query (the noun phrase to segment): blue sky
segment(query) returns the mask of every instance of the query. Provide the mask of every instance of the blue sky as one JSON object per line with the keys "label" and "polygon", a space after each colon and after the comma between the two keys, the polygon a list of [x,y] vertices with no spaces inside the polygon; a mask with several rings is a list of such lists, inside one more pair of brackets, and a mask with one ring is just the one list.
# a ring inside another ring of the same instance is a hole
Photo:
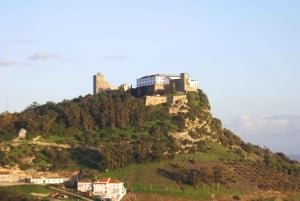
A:
{"label": "blue sky", "polygon": [[92,76],[98,72],[102,73],[111,84],[116,85],[123,83],[135,85],[136,79],[145,75],[157,73],[173,73],[188,72],[192,78],[198,80],[200,88],[208,95],[214,116],[221,119],[224,126],[232,130],[246,141],[289,154],[300,153],[298,146],[300,142],[300,87],[299,83],[300,71],[299,65],[300,45],[300,0],[253,0],[249,1],[229,0],[194,0],[181,1],[177,0],[153,1],[70,1],[40,1],[36,0],[20,1],[13,0],[9,1],[0,0],[0,28],[0,112],[20,112],[34,101],[43,104],[48,101],[60,102],[64,99],[70,99],[92,93]]}

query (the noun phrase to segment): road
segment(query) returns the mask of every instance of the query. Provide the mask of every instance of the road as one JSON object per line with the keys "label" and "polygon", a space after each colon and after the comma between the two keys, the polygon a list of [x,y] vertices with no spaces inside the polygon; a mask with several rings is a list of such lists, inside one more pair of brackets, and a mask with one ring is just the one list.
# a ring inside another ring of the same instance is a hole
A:
{"label": "road", "polygon": [[62,192],[66,194],[71,195],[75,197],[79,198],[83,200],[89,201],[93,201],[93,200],[77,194],[63,190],[52,186],[47,186],[51,189],[57,191]]}

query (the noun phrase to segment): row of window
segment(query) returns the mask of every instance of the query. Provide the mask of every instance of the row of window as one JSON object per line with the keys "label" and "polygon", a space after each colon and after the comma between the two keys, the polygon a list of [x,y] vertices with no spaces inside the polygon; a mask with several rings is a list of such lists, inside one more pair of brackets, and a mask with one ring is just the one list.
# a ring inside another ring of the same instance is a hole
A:
{"label": "row of window", "polygon": [[137,87],[143,86],[147,86],[157,84],[168,84],[167,79],[168,78],[162,77],[149,77],[151,78],[146,78],[138,79],[137,82]]}

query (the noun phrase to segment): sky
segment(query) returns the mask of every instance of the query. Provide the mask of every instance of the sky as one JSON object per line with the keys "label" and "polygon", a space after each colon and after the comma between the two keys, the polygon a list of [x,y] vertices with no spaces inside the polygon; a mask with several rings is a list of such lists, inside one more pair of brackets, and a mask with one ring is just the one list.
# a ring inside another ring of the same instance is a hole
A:
{"label": "sky", "polygon": [[90,0],[86,1],[66,0],[62,1],[44,0],[11,1],[0,0],[0,112],[20,112],[35,102],[43,104],[48,101],[57,102],[93,93],[92,76],[98,72],[102,73],[107,81],[117,86],[123,83],[131,84],[135,87],[137,78],[157,73],[178,74],[187,71],[192,79],[198,80],[199,86],[208,96],[214,116],[222,120],[223,126],[232,130],[245,141],[268,148],[274,151],[289,154],[300,154],[300,87],[299,83],[300,73],[300,0],[253,0],[249,1],[231,0],[188,0],[114,1]]}

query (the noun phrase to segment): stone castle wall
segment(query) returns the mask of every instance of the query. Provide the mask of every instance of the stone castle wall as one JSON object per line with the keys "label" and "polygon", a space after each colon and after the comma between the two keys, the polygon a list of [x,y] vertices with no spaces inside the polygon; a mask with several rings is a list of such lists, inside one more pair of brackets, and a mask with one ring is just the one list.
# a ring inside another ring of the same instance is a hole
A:
{"label": "stone castle wall", "polygon": [[125,91],[129,90],[129,85],[127,84],[123,84],[119,86],[114,86],[109,83],[110,82],[105,81],[104,77],[105,76],[100,73],[97,73],[97,74],[93,76],[93,91],[94,95],[97,94],[101,92],[109,91],[121,89]]}
{"label": "stone castle wall", "polygon": [[98,75],[94,75],[93,78],[93,89],[94,95],[104,91],[111,90],[112,86],[106,81],[105,81],[104,77],[105,76],[99,73],[96,74]]}
{"label": "stone castle wall", "polygon": [[165,103],[168,101],[168,97],[166,96],[146,96],[145,99],[145,105],[147,106],[152,105],[156,105],[160,104]]}
{"label": "stone castle wall", "polygon": [[185,95],[178,95],[174,96],[168,96],[170,97],[164,96],[146,96],[145,99],[145,106],[154,105],[156,105],[168,102],[172,104],[176,102],[176,101],[187,102],[187,96]]}
{"label": "stone castle wall", "polygon": [[175,101],[187,102],[187,96],[185,95],[175,95],[177,96],[172,96],[170,97],[168,102],[173,103],[177,102]]}
{"label": "stone castle wall", "polygon": [[196,91],[199,89],[190,86],[189,84],[189,80],[190,78],[188,73],[181,73],[180,75],[180,79],[178,83],[178,88],[179,90],[185,92],[192,91]]}

